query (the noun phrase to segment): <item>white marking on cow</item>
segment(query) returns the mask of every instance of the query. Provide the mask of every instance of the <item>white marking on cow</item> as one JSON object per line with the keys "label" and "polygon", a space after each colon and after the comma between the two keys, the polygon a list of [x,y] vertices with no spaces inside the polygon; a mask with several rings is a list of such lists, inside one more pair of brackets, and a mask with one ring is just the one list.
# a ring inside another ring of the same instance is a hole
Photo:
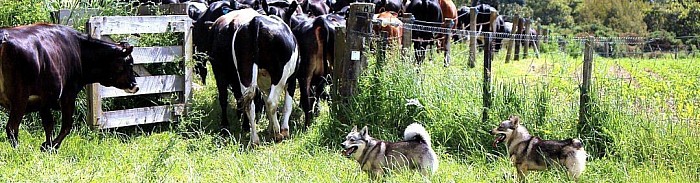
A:
{"label": "white marking on cow", "polygon": [[284,117],[283,115],[283,121],[281,127],[282,130],[288,130],[289,128],[289,124],[288,124],[292,109],[293,105],[293,99],[289,92],[287,91],[285,95],[285,102],[283,110]]}

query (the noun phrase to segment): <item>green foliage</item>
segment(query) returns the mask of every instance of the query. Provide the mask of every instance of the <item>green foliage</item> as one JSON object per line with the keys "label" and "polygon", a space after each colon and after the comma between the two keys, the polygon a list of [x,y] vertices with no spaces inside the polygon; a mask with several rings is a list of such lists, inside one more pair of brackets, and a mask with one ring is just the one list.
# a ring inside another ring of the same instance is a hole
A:
{"label": "green foliage", "polygon": [[50,22],[49,16],[49,12],[47,9],[47,5],[44,0],[0,0],[0,27],[9,27],[23,25],[40,22]]}
{"label": "green foliage", "polygon": [[[647,29],[647,25],[643,22],[644,14],[649,5],[640,1],[618,0],[584,0],[583,3],[577,6],[576,12],[578,16],[576,18],[577,23],[584,25],[594,24],[608,27],[617,32],[631,32],[644,35]],[[594,30],[583,30],[591,33]]]}
{"label": "green foliage", "polygon": [[[688,2],[682,3],[673,1],[675,2],[663,3],[654,3],[651,9],[644,18],[644,22],[649,25],[648,30],[650,32],[664,31],[673,33],[677,36],[695,36],[700,35],[700,2]],[[685,39],[686,44],[698,46],[696,38]]]}
{"label": "green foliage", "polygon": [[527,6],[531,8],[533,12],[533,18],[539,19],[541,24],[548,25],[553,25],[563,27],[571,27],[574,23],[574,19],[571,15],[572,11],[568,4],[569,0],[539,0],[535,1],[529,1]]}

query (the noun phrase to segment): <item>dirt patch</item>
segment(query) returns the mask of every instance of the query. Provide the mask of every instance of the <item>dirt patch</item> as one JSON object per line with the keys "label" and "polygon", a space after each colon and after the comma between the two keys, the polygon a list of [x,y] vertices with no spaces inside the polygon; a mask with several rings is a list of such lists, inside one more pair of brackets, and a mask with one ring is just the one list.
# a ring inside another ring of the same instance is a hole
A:
{"label": "dirt patch", "polygon": [[610,73],[616,78],[620,79],[625,82],[627,82],[635,88],[639,88],[640,86],[639,82],[631,75],[632,74],[620,66],[618,65],[615,66],[611,66],[608,71]]}
{"label": "dirt patch", "polygon": [[646,74],[649,74],[650,77],[654,78],[654,79],[659,81],[663,81],[663,77],[662,77],[658,74],[654,72],[649,68],[644,68],[644,71],[648,73]]}

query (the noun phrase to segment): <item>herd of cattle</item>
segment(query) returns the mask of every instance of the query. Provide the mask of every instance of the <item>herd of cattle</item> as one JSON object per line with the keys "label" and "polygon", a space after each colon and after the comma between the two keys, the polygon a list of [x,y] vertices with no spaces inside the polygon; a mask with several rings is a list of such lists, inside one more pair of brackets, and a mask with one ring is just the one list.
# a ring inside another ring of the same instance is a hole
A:
{"label": "herd of cattle", "polygon": [[[274,140],[279,141],[289,136],[289,122],[297,80],[299,84],[305,126],[310,126],[320,100],[326,97],[323,89],[330,81],[329,77],[333,66],[335,27],[344,26],[350,0],[305,0],[301,2],[282,0],[228,0],[209,2],[202,0],[189,0],[187,9],[189,17],[193,19],[193,42],[197,51],[209,56],[194,67],[205,83],[207,74],[206,61],[211,63],[218,90],[218,97],[221,109],[221,135],[226,136],[230,135],[227,116],[228,90],[232,92],[237,100],[237,114],[241,117],[243,130],[251,133],[250,144],[259,144],[256,126],[256,113],[262,112],[264,107],[270,122],[270,133]],[[72,127],[77,93],[87,84],[97,82],[105,86],[113,86],[134,94],[138,90],[132,69],[133,59],[130,55],[133,47],[125,43],[116,44],[93,39],[68,27],[58,25],[36,24],[9,28],[0,28],[0,104],[11,112],[5,130],[12,146],[17,146],[19,125],[24,113],[39,111],[47,139],[42,145],[42,150],[57,149]],[[377,17],[396,21],[402,12],[413,13],[417,25],[440,26],[445,18],[452,18],[457,22],[450,28],[464,28],[468,14],[463,7],[458,11],[452,0],[373,0],[376,6]],[[447,36],[429,32],[413,31],[414,49],[423,50],[435,44],[435,38],[439,47],[450,40]],[[51,114],[51,109],[60,109],[62,113],[62,127],[58,136],[52,140],[54,120]],[[281,126],[277,117],[278,99],[285,92]],[[500,16],[496,26],[498,32],[507,32],[507,24]],[[391,36],[400,36],[403,29],[396,27],[388,27]],[[481,13],[477,16],[480,23],[489,22],[487,13]],[[479,12],[496,11],[487,5],[479,5]],[[156,3],[171,3],[183,1],[164,0]],[[483,26],[482,31],[490,31],[490,26]]]}

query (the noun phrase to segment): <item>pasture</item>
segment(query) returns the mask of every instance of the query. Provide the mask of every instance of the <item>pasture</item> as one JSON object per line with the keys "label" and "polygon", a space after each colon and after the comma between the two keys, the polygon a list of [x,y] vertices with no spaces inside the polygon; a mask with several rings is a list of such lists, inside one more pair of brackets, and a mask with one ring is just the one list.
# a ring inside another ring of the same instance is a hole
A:
{"label": "pasture", "polygon": [[[428,177],[409,171],[392,172],[384,179],[388,182],[513,182],[514,168],[503,145],[492,147],[494,137],[488,132],[511,114],[520,115],[531,134],[547,139],[581,138],[590,156],[580,182],[700,182],[700,144],[697,140],[700,132],[700,64],[697,57],[664,55],[654,58],[606,58],[595,56],[593,63],[593,103],[591,124],[578,125],[582,61],[581,46],[573,44],[565,51],[557,50],[556,45],[543,44],[546,53],[506,64],[504,51],[497,53],[493,61],[493,108],[489,111],[488,123],[482,123],[482,90],[483,52],[477,53],[475,69],[467,65],[469,47],[463,43],[454,43],[451,51],[452,61],[449,67],[443,67],[442,53],[434,53],[419,67],[411,61],[413,53],[403,55],[395,48],[388,49],[386,62],[377,62],[373,52],[368,50],[369,62],[358,82],[358,92],[349,108],[351,124],[340,124],[332,114],[329,102],[323,102],[319,115],[308,130],[301,130],[304,122],[303,112],[299,108],[299,93],[297,89],[291,121],[291,138],[274,144],[265,131],[260,132],[263,143],[257,147],[248,147],[249,134],[241,132],[239,119],[231,107],[228,113],[234,132],[230,138],[219,137],[220,110],[211,67],[205,85],[195,76],[193,96],[187,115],[175,123],[164,123],[97,131],[86,121],[87,101],[84,90],[78,99],[74,129],[57,152],[43,152],[38,149],[44,137],[38,113],[27,114],[20,127],[19,146],[13,150],[5,136],[0,137],[0,181],[5,182],[369,182],[368,176],[359,169],[358,163],[342,156],[340,144],[353,126],[369,126],[369,135],[382,140],[399,141],[405,127],[414,122],[422,123],[433,138],[432,142],[440,160],[439,168],[435,175]],[[24,18],[21,22],[8,23],[10,18],[0,19],[2,25],[16,25],[48,20],[48,11],[42,8],[34,14],[20,13],[30,6],[10,5],[11,1],[0,0],[7,5],[2,10]],[[532,173],[527,179],[534,182],[559,182],[570,181],[563,169]],[[142,35],[140,45],[173,45],[176,35],[156,36]],[[109,108],[118,109],[134,101],[107,101]],[[125,15],[124,10],[104,8],[104,15]],[[164,72],[175,72],[171,66],[154,65],[155,69]],[[8,112],[0,112],[0,126],[4,127],[8,119]],[[258,129],[266,129],[268,120],[261,116]],[[30,0],[37,5],[41,0]]]}
{"label": "pasture", "polygon": [[[437,174],[427,179],[411,172],[395,172],[386,179],[391,182],[412,182],[419,180],[438,182],[496,182],[514,174],[514,169],[506,157],[504,147],[491,147],[493,137],[486,132],[510,114],[522,114],[525,124],[533,134],[546,138],[578,137],[584,139],[584,144],[591,155],[581,182],[681,182],[697,180],[700,161],[700,143],[696,142],[698,130],[698,77],[692,77],[699,66],[696,59],[609,59],[596,57],[594,64],[594,89],[599,95],[595,98],[595,127],[586,134],[577,132],[578,98],[577,80],[583,58],[574,58],[560,52],[543,54],[539,59],[527,59],[507,64],[502,63],[503,53],[494,58],[494,108],[488,124],[481,123],[481,67],[468,69],[464,52],[467,46],[456,44],[452,66],[445,69],[439,61],[425,62],[418,71],[414,64],[401,61],[399,52],[389,53],[388,62],[378,65],[370,56],[370,63],[360,79],[360,91],[352,108],[354,125],[369,125],[372,136],[385,140],[398,140],[404,127],[414,121],[422,122],[431,134],[441,162]],[[5,138],[0,138],[0,179],[5,181],[152,182],[208,182],[212,181],[257,182],[295,181],[308,182],[367,182],[369,177],[358,169],[357,163],[342,156],[339,144],[352,126],[333,121],[325,101],[320,115],[308,131],[299,130],[303,123],[302,113],[296,103],[292,119],[292,138],[281,143],[267,143],[255,148],[246,147],[247,137],[238,132],[230,139],[222,139],[214,132],[218,123],[215,86],[209,84],[195,90],[192,107],[187,116],[181,122],[102,131],[92,130],[81,114],[77,126],[57,154],[38,151],[43,132],[35,114],[29,115],[21,126],[19,148],[12,149]],[[560,182],[567,179],[564,171],[533,172],[528,180],[544,182]],[[406,105],[407,99],[418,99],[422,106]],[[7,120],[7,113],[1,113],[2,126]],[[262,118],[263,130],[267,122]],[[79,101],[80,106],[84,107],[85,101]]]}

